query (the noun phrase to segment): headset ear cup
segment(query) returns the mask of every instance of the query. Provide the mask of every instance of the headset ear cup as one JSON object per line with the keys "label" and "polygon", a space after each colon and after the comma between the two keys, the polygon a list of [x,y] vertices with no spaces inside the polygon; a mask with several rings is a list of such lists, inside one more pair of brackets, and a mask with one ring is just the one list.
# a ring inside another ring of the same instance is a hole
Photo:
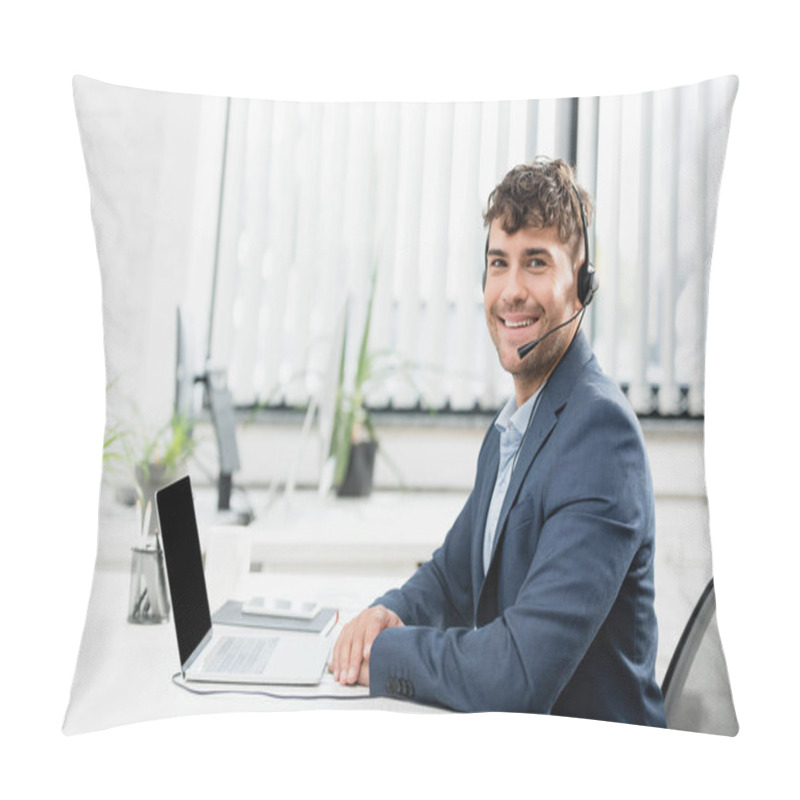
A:
{"label": "headset ear cup", "polygon": [[584,249],[584,261],[578,272],[578,298],[584,308],[590,303],[598,287],[598,280],[593,266],[589,260],[589,240],[586,210],[577,185],[573,183],[573,190],[579,206],[583,231]]}
{"label": "headset ear cup", "polygon": [[587,307],[592,300],[598,288],[599,284],[596,272],[591,264],[586,264],[580,268],[578,280],[579,299],[583,307]]}

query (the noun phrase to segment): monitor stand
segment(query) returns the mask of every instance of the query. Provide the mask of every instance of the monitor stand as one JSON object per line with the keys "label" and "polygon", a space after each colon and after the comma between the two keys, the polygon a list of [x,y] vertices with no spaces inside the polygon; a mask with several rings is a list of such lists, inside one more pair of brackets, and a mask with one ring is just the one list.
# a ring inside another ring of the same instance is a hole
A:
{"label": "monitor stand", "polygon": [[231,504],[232,487],[232,474],[220,472],[218,483],[218,500],[216,514],[218,524],[248,525],[254,520],[254,514],[249,505],[239,506],[235,503]]}
{"label": "monitor stand", "polygon": [[204,377],[209,404],[218,447],[219,461],[217,516],[220,524],[249,524],[253,519],[253,512],[247,503],[237,506],[231,503],[233,488],[232,475],[240,466],[235,427],[235,412],[231,393],[226,384],[225,374],[223,370],[209,370]]}

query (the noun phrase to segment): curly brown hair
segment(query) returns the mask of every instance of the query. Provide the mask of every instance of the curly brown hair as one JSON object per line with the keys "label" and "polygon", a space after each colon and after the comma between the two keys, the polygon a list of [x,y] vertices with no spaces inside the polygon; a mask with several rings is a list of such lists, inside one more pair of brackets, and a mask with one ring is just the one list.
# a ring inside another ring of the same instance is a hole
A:
{"label": "curly brown hair", "polygon": [[566,161],[538,155],[532,163],[519,165],[511,169],[490,194],[487,209],[483,216],[485,224],[488,228],[493,220],[500,219],[504,232],[513,234],[523,227],[544,228],[556,227],[560,241],[567,245],[576,234],[583,235],[580,206],[575,195],[578,190],[585,209],[587,226],[591,223],[594,209],[593,203],[587,192],[576,183],[574,170]]}

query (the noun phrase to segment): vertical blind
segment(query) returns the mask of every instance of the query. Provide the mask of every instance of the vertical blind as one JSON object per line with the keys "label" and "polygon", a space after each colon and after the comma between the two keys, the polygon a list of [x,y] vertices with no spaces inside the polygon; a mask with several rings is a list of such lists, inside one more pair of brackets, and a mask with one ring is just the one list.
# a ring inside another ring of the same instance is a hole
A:
{"label": "vertical blind", "polygon": [[596,199],[596,218],[589,234],[601,288],[583,323],[604,369],[622,385],[637,413],[702,415],[707,282],[723,148],[712,137],[725,137],[723,93],[713,81],[699,86],[609,98],[463,103],[301,103],[229,100],[225,114],[217,257],[209,339],[209,359],[225,368],[236,403],[303,406],[321,393],[337,373],[346,310],[349,353],[360,338],[374,269],[376,280],[369,342],[378,366],[367,396],[373,408],[496,409],[512,391],[485,330],[481,285],[484,233],[481,216],[489,193],[509,168],[541,154],[565,158],[576,165],[578,179]]}

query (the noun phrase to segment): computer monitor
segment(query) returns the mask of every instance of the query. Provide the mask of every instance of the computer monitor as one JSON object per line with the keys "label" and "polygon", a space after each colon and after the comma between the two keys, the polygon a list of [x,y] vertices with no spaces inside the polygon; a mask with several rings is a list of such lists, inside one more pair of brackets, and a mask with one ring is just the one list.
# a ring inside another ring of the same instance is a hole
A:
{"label": "computer monitor", "polygon": [[203,384],[210,412],[217,445],[219,466],[217,509],[219,516],[245,525],[252,520],[253,514],[248,505],[235,510],[231,509],[231,497],[233,486],[232,476],[240,467],[239,453],[236,439],[235,412],[232,394],[228,388],[225,370],[206,368],[203,372],[197,369],[193,356],[192,328],[186,310],[178,306],[176,316],[176,360],[174,410],[177,415],[193,422],[196,416],[196,384]]}
{"label": "computer monitor", "polygon": [[207,396],[216,437],[219,460],[219,479],[218,510],[222,511],[230,509],[230,499],[233,473],[240,468],[239,452],[236,439],[235,420],[235,413],[232,395],[226,384],[224,370],[213,370],[206,373],[205,379]]}
{"label": "computer monitor", "polygon": [[176,356],[175,379],[174,410],[176,415],[192,421],[195,416],[195,387],[198,380],[196,367],[193,356],[193,344],[191,340],[191,329],[185,309],[179,306],[176,311]]}

